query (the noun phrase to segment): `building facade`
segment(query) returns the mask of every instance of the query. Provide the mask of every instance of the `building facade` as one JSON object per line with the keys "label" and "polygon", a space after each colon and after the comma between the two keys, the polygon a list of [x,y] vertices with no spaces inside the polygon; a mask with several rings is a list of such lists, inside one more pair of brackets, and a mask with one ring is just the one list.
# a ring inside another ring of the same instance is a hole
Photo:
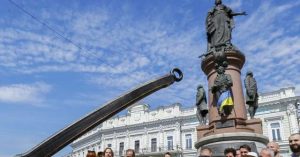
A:
{"label": "building facade", "polygon": [[126,149],[131,148],[135,150],[137,156],[162,156],[165,152],[169,152],[176,156],[193,156],[196,152],[193,145],[196,139],[196,127],[199,123],[195,115],[197,109],[193,108],[182,109],[181,104],[175,104],[165,107],[159,107],[158,109],[150,111],[148,104],[137,104],[128,109],[127,115],[113,118],[105,122],[104,123],[72,143],[71,146],[73,148],[72,157],[85,157],[88,150],[103,151],[106,147],[110,147],[113,149],[115,156],[123,156]]}
{"label": "building facade", "polygon": [[[114,117],[110,119],[75,141],[71,145],[73,151],[67,156],[74,157],[85,157],[88,150],[93,150],[97,152],[102,151],[107,147],[111,147],[113,150],[116,157],[122,156],[125,154],[125,150],[130,148],[135,150],[137,156],[149,156],[154,157],[162,156],[165,152],[169,152],[173,154],[173,156],[184,156],[182,157],[196,156],[197,151],[194,147],[194,144],[197,140],[196,127],[199,123],[196,117],[196,107],[188,108],[183,108],[180,104],[176,103],[169,106],[160,107],[154,110],[150,110],[148,104],[137,104],[129,108],[127,115]],[[285,88],[269,93],[260,94],[259,101],[259,107],[255,117],[261,119],[263,123],[263,134],[273,141],[276,141],[280,144],[282,156],[289,154],[288,138],[291,133],[299,132],[298,115],[296,101],[300,98],[294,95],[295,88],[289,87],[290,88]]]}
{"label": "building facade", "polygon": [[262,119],[263,129],[263,134],[268,137],[270,141],[275,141],[279,143],[281,149],[280,153],[284,156],[290,156],[291,153],[289,147],[288,141],[288,137],[293,133],[299,132],[299,125],[297,105],[297,101],[300,97],[295,95],[295,87],[290,87],[288,88],[283,88],[279,90],[269,93],[264,93],[259,95],[259,106],[258,111],[255,117]]}

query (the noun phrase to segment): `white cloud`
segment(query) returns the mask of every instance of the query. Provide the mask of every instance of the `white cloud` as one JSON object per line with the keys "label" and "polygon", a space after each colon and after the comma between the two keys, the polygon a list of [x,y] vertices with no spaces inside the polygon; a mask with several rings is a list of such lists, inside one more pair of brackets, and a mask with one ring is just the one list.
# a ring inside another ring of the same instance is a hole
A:
{"label": "white cloud", "polygon": [[[196,87],[197,81],[201,80],[205,81],[203,75],[196,77],[197,74],[202,74],[197,56],[205,52],[206,41],[202,39],[205,33],[198,27],[193,26],[188,29],[180,29],[173,23],[163,22],[162,13],[156,18],[148,17],[144,19],[134,19],[128,15],[118,17],[116,20],[111,13],[104,8],[96,10],[91,10],[84,12],[74,12],[66,11],[63,17],[50,15],[45,13],[42,15],[49,23],[63,19],[66,28],[57,27],[67,36],[84,49],[82,50],[56,36],[52,32],[48,30],[41,32],[39,28],[31,29],[25,29],[21,27],[17,27],[9,29],[5,29],[0,32],[0,65],[7,68],[11,68],[18,72],[27,73],[54,72],[85,72],[97,74],[97,76],[91,76],[92,82],[108,86],[115,86],[128,87],[147,80],[143,77],[152,75],[163,74],[167,71],[176,66],[182,69],[186,75],[191,75],[188,84]],[[252,12],[248,12],[249,16],[238,18],[236,27],[233,31],[233,41],[246,55],[247,63],[244,69],[252,69],[257,77],[261,85],[273,84],[273,78],[284,79],[284,76],[276,76],[280,73],[287,74],[299,65],[299,37],[292,35],[287,35],[285,27],[289,24],[289,20],[283,25],[281,20],[288,14],[287,10],[292,9],[299,6],[299,2],[280,5],[273,4],[269,1],[262,1],[258,8]],[[236,11],[239,11],[244,2],[240,0],[235,1],[231,0],[226,4]],[[188,93],[192,95],[194,91],[188,90],[188,86],[184,85],[179,85],[185,98],[188,99]],[[191,11],[184,12],[184,9],[179,12],[185,17],[195,17],[190,15]],[[299,81],[290,76],[286,76],[297,84]],[[186,26],[186,22],[192,19],[181,22]]]}
{"label": "white cloud", "polygon": [[13,103],[24,104],[28,104],[36,106],[40,106],[43,101],[44,94],[48,93],[51,89],[51,86],[47,84],[43,83],[36,83],[32,84],[16,84],[5,86],[0,86],[0,101],[6,103]]}
{"label": "white cloud", "polygon": [[126,88],[129,90],[129,89],[139,85],[144,82],[149,80],[146,79],[152,79],[150,78],[149,78],[149,74],[145,72],[134,72],[124,75],[109,75],[97,77],[92,77],[94,78],[90,79],[90,82],[98,84],[103,86],[110,87],[118,87],[119,89]]}
{"label": "white cloud", "polygon": [[[226,2],[228,1],[224,2],[222,3],[224,3],[232,9],[235,10],[236,9],[240,9],[242,5],[242,0],[229,0],[231,1]],[[235,12],[237,12],[236,10]]]}
{"label": "white cloud", "polygon": [[[67,20],[67,27],[70,28],[65,34],[71,34],[69,37],[84,48],[83,52],[79,50],[75,46],[56,37],[49,31],[42,32],[29,31],[22,28],[16,28],[3,31],[3,35],[0,39],[4,39],[9,38],[8,44],[0,43],[0,48],[3,47],[0,51],[0,65],[7,67],[14,67],[14,70],[23,73],[58,72],[85,72],[101,74],[101,75],[91,76],[91,82],[108,87],[117,87],[121,89],[129,89],[152,78],[155,76],[164,74],[175,67],[185,68],[188,62],[192,64],[198,64],[197,56],[202,53],[200,50],[202,45],[196,40],[199,36],[197,28],[186,31],[176,31],[174,25],[149,19],[144,19],[137,21],[131,21],[131,19],[123,16],[117,21],[112,21],[104,8],[102,11],[91,11],[84,13],[75,13],[72,18],[62,17]],[[22,41],[25,43],[16,48],[15,42]],[[51,20],[50,15],[45,15],[47,20]]]}
{"label": "white cloud", "polygon": [[296,86],[300,84],[300,80],[296,77],[299,72],[300,62],[299,64],[300,56],[300,39],[297,33],[292,33],[288,31],[298,31],[289,29],[286,29],[294,23],[296,17],[292,16],[292,12],[289,12],[290,9],[294,9],[300,5],[300,1],[282,4],[280,5],[274,4],[270,1],[261,1],[261,6],[252,12],[245,18],[237,23],[233,38],[237,46],[245,53],[247,62],[246,66],[244,68],[244,72],[248,69],[252,69],[258,82],[260,92],[268,92],[289,86]]}
{"label": "white cloud", "polygon": [[[109,72],[119,73],[123,73],[143,67],[149,64],[149,59],[145,56],[141,54],[141,50],[132,48],[131,47],[137,47],[140,42],[136,37],[130,37],[129,34],[122,30],[112,31],[110,27],[106,25],[104,29],[94,28],[92,21],[98,20],[98,18],[94,19],[89,16],[91,18],[86,18],[89,22],[84,22],[84,26],[79,27],[88,27],[89,31],[85,34],[78,31],[78,34],[74,35],[73,37],[83,49],[81,50],[69,43],[61,39],[57,39],[55,36],[38,32],[31,32],[23,30],[23,28],[18,28],[2,30],[0,38],[3,42],[0,43],[0,65],[7,67],[19,67],[15,70],[23,69],[18,72],[31,73],[53,71],[70,71],[79,72],[83,71],[96,72],[108,72],[102,69],[110,69]],[[70,25],[80,22],[81,16],[79,17],[73,21],[69,21]],[[95,67],[101,67],[102,70],[87,70],[85,69],[95,69]],[[63,65],[63,68],[56,68],[59,64]],[[75,24],[74,28],[79,30]],[[98,22],[103,22],[100,18]],[[80,65],[75,67],[74,64]],[[86,17],[84,14],[82,18]]]}

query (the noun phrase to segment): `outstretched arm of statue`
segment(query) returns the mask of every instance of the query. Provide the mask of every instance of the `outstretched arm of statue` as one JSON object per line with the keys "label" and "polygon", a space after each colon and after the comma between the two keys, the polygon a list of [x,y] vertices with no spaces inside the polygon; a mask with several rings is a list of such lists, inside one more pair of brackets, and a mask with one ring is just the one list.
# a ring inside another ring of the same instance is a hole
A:
{"label": "outstretched arm of statue", "polygon": [[229,15],[234,16],[245,15],[249,15],[245,12],[246,11],[239,13],[235,13],[233,12]]}

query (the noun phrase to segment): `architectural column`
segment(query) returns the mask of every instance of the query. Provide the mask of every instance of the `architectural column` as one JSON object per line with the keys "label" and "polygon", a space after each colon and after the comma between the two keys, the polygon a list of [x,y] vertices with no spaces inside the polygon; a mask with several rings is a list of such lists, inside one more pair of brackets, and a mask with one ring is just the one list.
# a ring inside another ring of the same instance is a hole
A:
{"label": "architectural column", "polygon": [[[164,137],[163,132],[164,134],[163,129],[161,124],[159,127],[159,135],[158,144],[158,148],[163,148],[164,146]],[[158,151],[160,151],[159,149]]]}
{"label": "architectural column", "polygon": [[[117,150],[118,150],[118,145],[117,140],[116,133],[114,130],[114,134],[113,138],[112,143],[114,143],[112,147],[112,149],[116,151]],[[118,152],[114,152],[116,153]]]}
{"label": "architectural column", "polygon": [[176,143],[175,141],[176,145],[178,145],[178,148],[181,148],[182,147],[181,134],[181,126],[180,122],[177,122],[176,125],[176,129],[177,127],[176,132]]}
{"label": "architectural column", "polygon": [[291,132],[290,132],[291,134],[296,133],[298,132],[299,128],[297,120],[297,115],[296,117],[297,111],[294,105],[293,104],[289,104],[287,108],[287,113],[289,120],[291,128],[290,127]]}
{"label": "architectural column", "polygon": [[[143,138],[142,137],[140,147],[143,149],[146,149],[147,151],[148,147],[148,142],[149,144],[148,140],[149,142],[148,132],[146,127],[144,127],[144,135],[142,136]],[[140,150],[142,151],[144,150]]]}
{"label": "architectural column", "polygon": [[103,152],[106,147],[104,144],[104,138],[102,134],[101,139],[101,148]]}
{"label": "architectural column", "polygon": [[128,145],[123,147],[125,147],[125,151],[126,149],[127,146],[127,150],[128,149],[134,149],[134,147],[132,148],[131,144],[130,141],[131,143],[130,139],[129,130],[127,129],[126,136],[126,140],[125,138],[126,142],[124,143]]}

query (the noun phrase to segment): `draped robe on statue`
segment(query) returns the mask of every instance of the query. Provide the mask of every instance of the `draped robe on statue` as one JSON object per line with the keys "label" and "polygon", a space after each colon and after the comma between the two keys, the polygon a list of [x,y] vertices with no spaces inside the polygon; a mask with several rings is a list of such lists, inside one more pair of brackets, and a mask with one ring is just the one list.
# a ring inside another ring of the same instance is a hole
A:
{"label": "draped robe on statue", "polygon": [[231,14],[232,10],[228,7],[222,4],[220,4],[216,6],[210,11],[209,10],[206,20],[206,26],[208,41],[208,49],[210,49],[213,47],[219,46],[232,43],[231,42],[231,33],[234,26],[234,22]]}

